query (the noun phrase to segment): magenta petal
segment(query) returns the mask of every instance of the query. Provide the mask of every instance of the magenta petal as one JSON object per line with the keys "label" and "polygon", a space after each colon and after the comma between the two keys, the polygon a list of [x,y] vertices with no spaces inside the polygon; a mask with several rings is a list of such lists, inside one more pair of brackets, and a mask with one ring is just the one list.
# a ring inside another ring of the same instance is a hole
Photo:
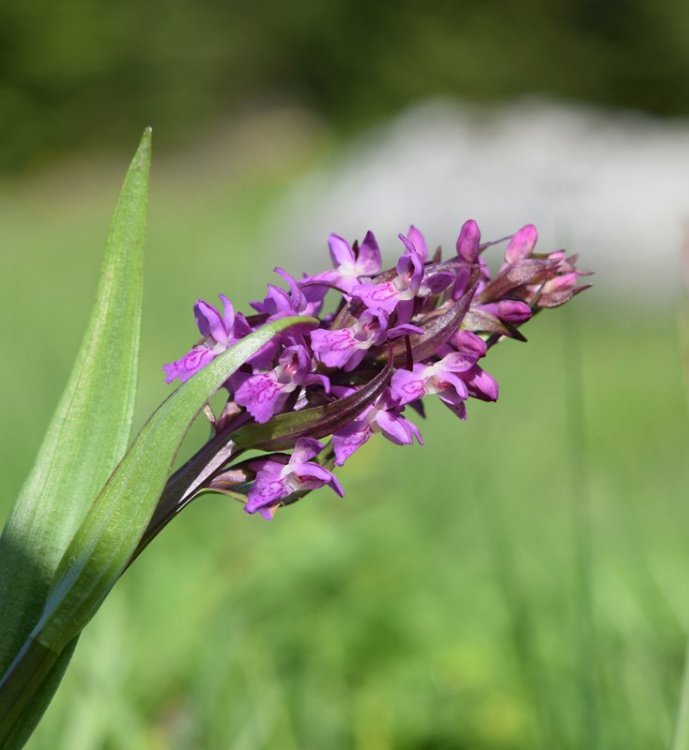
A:
{"label": "magenta petal", "polygon": [[461,330],[453,336],[451,342],[454,347],[468,359],[473,358],[477,360],[485,356],[487,349],[485,341],[476,334],[470,331]]}
{"label": "magenta petal", "polygon": [[190,378],[207,364],[215,358],[216,354],[203,344],[192,348],[183,358],[163,366],[166,373],[166,382],[169,383],[178,378],[182,383]]}
{"label": "magenta petal", "polygon": [[345,328],[334,330],[317,329],[310,332],[312,348],[316,357],[328,367],[339,368],[345,365],[357,348],[357,342],[351,329]]}
{"label": "magenta petal", "polygon": [[497,401],[499,394],[499,389],[497,381],[487,372],[476,366],[471,372],[467,380],[467,384],[469,388],[469,392],[472,396],[481,400],[490,401]]}
{"label": "magenta petal", "polygon": [[273,477],[262,478],[260,471],[255,481],[248,494],[245,509],[247,513],[253,513],[262,508],[276,504],[290,493],[285,479],[277,479]]}
{"label": "magenta petal", "polygon": [[505,251],[505,263],[512,263],[526,258],[530,256],[536,244],[538,237],[536,226],[529,224],[523,227],[514,234]]}
{"label": "magenta petal", "polygon": [[249,463],[249,468],[258,473],[267,481],[267,477],[279,478],[285,466],[289,461],[291,457],[287,454],[280,453],[276,454],[271,454],[269,458],[260,458]]}
{"label": "magenta petal", "polygon": [[289,294],[284,290],[272,284],[267,284],[268,293],[266,298],[263,303],[251,304],[260,312],[266,312],[270,314],[285,313],[292,313]]}
{"label": "magenta petal", "polygon": [[417,425],[410,421],[405,419],[405,422],[409,425],[409,429],[416,439],[419,445],[423,445],[423,441],[422,436],[419,429]]}
{"label": "magenta petal", "polygon": [[359,348],[354,350],[347,362],[343,367],[343,371],[349,372],[355,369],[361,362],[364,358],[367,352],[367,348]]}
{"label": "magenta petal", "polygon": [[233,332],[235,317],[234,307],[228,297],[223,294],[219,294],[219,298],[223,305],[223,311],[222,320],[225,330],[229,335]]}
{"label": "magenta petal", "polygon": [[412,224],[409,229],[406,236],[409,241],[424,262],[428,259],[428,249],[426,241],[423,234],[414,226]]}
{"label": "magenta petal", "polygon": [[532,316],[532,312],[530,306],[524,302],[515,300],[502,300],[497,303],[497,316],[504,321],[516,325],[522,324],[529,320]]}
{"label": "magenta petal", "polygon": [[436,272],[424,275],[420,288],[420,292],[423,296],[436,295],[446,289],[455,281],[456,276],[453,272]]}
{"label": "magenta petal", "polygon": [[401,445],[413,443],[413,439],[406,420],[385,410],[381,410],[376,415],[375,419],[383,434],[394,443]]}
{"label": "magenta petal", "polygon": [[328,240],[329,250],[333,264],[337,267],[346,264],[353,264],[355,260],[353,252],[348,242],[344,238],[334,233],[329,236]]}
{"label": "magenta petal", "polygon": [[[467,399],[469,394],[466,383],[462,378],[450,371],[445,371],[439,376],[448,387],[442,389],[441,397],[449,398],[454,404],[457,399]],[[454,389],[454,395],[452,392]]]}
{"label": "magenta petal", "polygon": [[467,418],[466,405],[464,401],[456,405],[450,403],[446,401],[442,402],[457,416],[464,422]]}
{"label": "magenta petal", "polygon": [[203,300],[199,299],[194,307],[194,313],[199,330],[204,337],[211,337],[214,341],[226,345],[228,340],[228,333],[218,312],[210,305]]}
{"label": "magenta petal", "polygon": [[293,384],[301,384],[308,374],[311,364],[311,356],[305,345],[297,344],[284,349],[279,359],[279,369],[278,382],[282,385]]}
{"label": "magenta petal", "polygon": [[333,475],[326,469],[318,464],[311,462],[305,462],[295,466],[294,473],[300,483],[314,485],[310,488],[314,489],[325,484],[329,484]]}
{"label": "magenta petal", "polygon": [[315,373],[307,376],[304,380],[304,385],[318,385],[323,388],[326,394],[330,394],[330,379],[325,375]]}
{"label": "magenta petal", "polygon": [[473,351],[469,350],[462,350],[464,351],[452,352],[443,357],[441,361],[442,365],[443,371],[448,372],[465,372],[469,370],[476,364],[478,357]]}
{"label": "magenta petal", "polygon": [[341,484],[338,479],[335,475],[331,473],[331,478],[328,484],[341,498],[346,494]]}
{"label": "magenta petal", "polygon": [[371,428],[364,423],[360,421],[351,424],[335,433],[332,440],[332,444],[335,455],[335,465],[342,466],[348,458],[370,439],[372,432]]}
{"label": "magenta petal", "polygon": [[[277,503],[273,505],[264,506],[258,509],[259,514],[266,520],[272,520],[279,506]],[[246,512],[246,506],[245,509]]]}
{"label": "magenta petal", "polygon": [[412,371],[401,369],[396,370],[392,377],[390,385],[392,396],[401,406],[424,396],[426,392],[423,374],[426,368],[422,365],[417,364]]}
{"label": "magenta petal", "polygon": [[375,235],[369,230],[366,234],[360,247],[356,265],[360,270],[360,275],[374,275],[379,273],[381,269],[381,253]]}
{"label": "magenta petal", "polygon": [[460,258],[468,263],[475,263],[478,258],[480,239],[480,231],[476,220],[467,220],[461,228],[456,245],[457,253]]}
{"label": "magenta petal", "polygon": [[411,320],[413,314],[415,301],[412,297],[411,299],[406,299],[399,302],[395,310],[399,324],[404,324]]}
{"label": "magenta petal", "polygon": [[404,291],[410,293],[404,297],[406,298],[413,296],[418,292],[424,273],[424,267],[422,259],[409,242],[403,235],[398,235],[407,248],[406,252],[399,258],[396,268],[398,275],[397,282]]}
{"label": "magenta petal", "polygon": [[323,446],[319,441],[313,438],[304,437],[297,440],[295,444],[295,448],[290,459],[290,464],[296,465],[308,461],[315,456],[322,450]]}
{"label": "magenta petal", "polygon": [[296,279],[283,269],[279,267],[275,267],[274,272],[281,276],[288,284],[290,288],[290,312],[300,313],[303,312],[307,305],[307,301]]}
{"label": "magenta petal", "polygon": [[384,282],[380,284],[360,284],[353,287],[352,295],[359,298],[371,310],[376,311],[381,310],[389,314],[394,311],[399,299],[399,293],[393,282]]}
{"label": "magenta petal", "polygon": [[245,407],[258,423],[265,423],[273,416],[278,409],[279,403],[283,395],[281,387],[276,383],[272,373],[262,373],[249,377],[235,392],[235,401],[240,405]]}

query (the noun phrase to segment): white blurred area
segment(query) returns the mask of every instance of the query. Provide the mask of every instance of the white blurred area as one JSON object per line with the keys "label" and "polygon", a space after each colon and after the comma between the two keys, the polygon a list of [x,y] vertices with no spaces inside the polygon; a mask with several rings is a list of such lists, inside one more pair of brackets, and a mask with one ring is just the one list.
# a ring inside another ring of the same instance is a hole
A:
{"label": "white blurred area", "polygon": [[646,298],[662,300],[682,287],[681,246],[689,221],[689,123],[658,120],[636,114],[598,111],[586,108],[528,100],[497,108],[479,108],[447,102],[435,102],[417,107],[351,145],[339,158],[302,179],[280,204],[269,227],[270,238],[292,262],[288,265],[310,271],[320,268],[328,234],[333,230],[353,241],[371,227],[382,244],[385,258],[392,264],[401,246],[395,236],[413,223],[425,233],[430,246],[442,245],[446,252],[453,252],[458,228],[467,217],[479,221],[485,241],[510,234],[525,223],[535,223],[540,231],[539,251],[549,251],[563,246],[581,255],[581,266],[595,271],[596,297],[607,291],[632,294],[646,292]]}

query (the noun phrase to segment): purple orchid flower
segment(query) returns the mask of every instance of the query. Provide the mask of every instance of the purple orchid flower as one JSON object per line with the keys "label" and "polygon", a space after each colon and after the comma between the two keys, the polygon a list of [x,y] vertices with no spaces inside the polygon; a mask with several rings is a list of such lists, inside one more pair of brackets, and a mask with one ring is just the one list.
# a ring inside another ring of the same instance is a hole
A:
{"label": "purple orchid flower", "polygon": [[[320,315],[328,290],[339,293],[339,302],[328,315],[321,315],[319,328],[298,326],[273,338],[225,382],[229,399],[217,417],[208,407],[215,436],[207,449],[209,456],[220,444],[231,456],[233,449],[292,450],[232,464],[226,453],[219,454],[204,486],[247,496],[246,511],[271,517],[279,505],[295,501],[310,490],[328,484],[340,495],[343,490],[330,470],[314,459],[323,448],[323,464],[340,466],[376,433],[401,446],[423,441],[416,425],[403,416],[407,406],[424,416],[423,397],[435,395],[461,419],[466,419],[468,399],[495,401],[499,394],[497,381],[478,364],[493,346],[506,337],[525,340],[519,329],[539,310],[562,304],[584,289],[575,257],[561,251],[535,255],[538,232],[531,224],[496,242],[482,242],[478,224],[471,219],[462,225],[456,243],[456,256],[442,262],[439,248],[431,258],[425,236],[413,224],[400,239],[405,249],[394,268],[381,273],[380,250],[373,234],[369,231],[360,246],[332,233],[328,241],[333,269],[298,280],[280,268],[274,269],[287,284],[287,290],[271,284],[264,300],[252,303],[258,314],[248,319],[234,312],[228,298],[221,296],[222,313],[200,299],[193,308],[202,339],[181,359],[164,366],[168,380],[186,380],[232,344],[266,322],[288,315]],[[501,268],[493,278],[482,255],[497,242],[507,243]],[[326,450],[317,439],[330,438]]]}
{"label": "purple orchid flower", "polygon": [[481,234],[477,222],[473,220],[468,220],[461,227],[456,243],[457,256],[460,262],[454,284],[453,299],[459,299],[467,290],[470,280],[473,276],[473,271],[478,265],[479,273],[479,284],[477,292],[477,297],[489,282],[491,277],[490,269],[480,253],[487,245],[481,245]]}
{"label": "purple orchid flower", "polygon": [[351,326],[339,329],[316,329],[311,331],[311,343],[314,353],[319,360],[328,367],[342,368],[346,373],[356,368],[362,361],[369,349],[386,341],[391,341],[402,336],[424,333],[420,327],[407,323],[388,328],[389,316],[381,310],[375,311],[366,308]]}
{"label": "purple orchid flower", "polygon": [[386,388],[376,402],[365,410],[357,419],[334,433],[332,443],[335,456],[335,465],[340,466],[375,434],[379,432],[392,442],[399,445],[407,445],[412,444],[415,437],[419,444],[423,444],[422,436],[417,426],[402,416],[403,408],[392,396],[390,388]]}
{"label": "purple orchid flower", "polygon": [[358,365],[371,347],[379,343],[384,339],[388,323],[388,316],[382,311],[365,310],[352,326],[340,329],[329,330],[325,329],[314,329],[310,334],[312,347],[316,357],[328,367],[339,368],[350,371]]}
{"label": "purple orchid flower", "polygon": [[234,309],[229,299],[221,293],[219,297],[223,305],[223,311],[222,315],[211,305],[200,299],[194,304],[194,315],[199,330],[203,337],[203,341],[195,346],[183,358],[164,365],[167,384],[178,378],[183,382],[187,380],[235,342],[247,335],[252,330],[243,315],[234,313]]}
{"label": "purple orchid flower", "polygon": [[405,246],[405,251],[396,265],[397,276],[391,280],[378,283],[359,284],[352,289],[352,295],[362,301],[368,309],[375,311],[381,310],[389,315],[393,313],[400,303],[411,303],[418,292],[423,276],[423,261],[411,242],[401,234],[400,238]]}
{"label": "purple orchid flower", "polygon": [[532,316],[532,311],[530,305],[523,301],[519,300],[508,300],[510,299],[481,305],[474,306],[494,316],[500,320],[515,325],[520,325],[528,321]]}
{"label": "purple orchid flower", "polygon": [[579,275],[584,275],[579,271],[573,271],[555,277],[546,281],[540,288],[533,290],[537,297],[539,306],[543,308],[552,308],[557,307],[567,302],[576,294],[588,287],[588,285],[577,287]]}
{"label": "purple orchid flower", "polygon": [[470,397],[489,402],[494,402],[498,400],[499,394],[499,387],[497,381],[487,372],[477,365],[476,365],[462,375],[467,385]]}
{"label": "purple orchid flower", "polygon": [[393,374],[390,387],[392,396],[401,406],[420,399],[427,395],[437,394],[442,401],[454,411],[464,418],[465,414],[464,403],[470,395],[487,400],[495,400],[497,396],[497,385],[492,377],[483,371],[476,363],[486,352],[486,343],[472,332],[460,331],[450,340],[454,349],[437,361],[429,363],[416,363],[411,370],[399,369]]}
{"label": "purple orchid flower", "polygon": [[511,264],[527,258],[531,256],[538,239],[538,232],[535,226],[531,224],[527,224],[515,233],[510,240],[505,250],[504,259],[505,264]]}
{"label": "purple orchid flower", "polygon": [[353,248],[344,238],[336,234],[331,234],[328,240],[330,255],[335,269],[323,272],[309,277],[309,283],[321,281],[337,288],[346,294],[351,294],[354,287],[358,285],[361,277],[374,276],[381,272],[381,254],[376,238],[372,232],[368,230],[360,247],[355,243]]}
{"label": "purple orchid flower", "polygon": [[181,358],[170,363],[165,364],[163,368],[166,374],[166,383],[170,383],[177,379],[184,382],[190,378],[197,372],[203,368],[217,356],[213,350],[204,345],[197,345]]}
{"label": "purple orchid flower", "polygon": [[427,243],[422,232],[413,225],[411,225],[407,233],[404,237],[406,241],[405,246],[411,245],[424,263],[428,260],[429,253]]}
{"label": "purple orchid flower", "polygon": [[273,270],[286,281],[289,287],[289,293],[273,284],[268,284],[268,293],[263,301],[252,301],[251,305],[257,312],[268,315],[268,321],[291,315],[305,315],[310,314],[308,300],[296,279],[279,266]]}
{"label": "purple orchid flower", "polygon": [[462,226],[456,242],[457,256],[466,263],[472,264],[477,262],[479,257],[479,249],[481,236],[479,226],[475,220],[468,220]]}
{"label": "purple orchid flower", "polygon": [[272,518],[281,501],[293,493],[311,490],[328,485],[340,496],[344,496],[344,490],[335,475],[317,463],[310,460],[318,454],[324,446],[316,440],[309,438],[301,438],[296,441],[294,450],[291,456],[284,454],[274,454],[266,459],[260,459],[249,464],[250,468],[256,471],[256,478],[248,494],[245,511],[252,514],[258,511],[266,520]]}
{"label": "purple orchid flower", "polygon": [[330,383],[327,376],[311,372],[311,356],[305,345],[295,344],[284,349],[275,368],[271,370],[244,377],[240,375],[238,379],[242,381],[234,393],[234,399],[239,406],[244,406],[254,419],[259,423],[265,423],[280,410],[288,398],[299,386],[318,385],[329,393]]}

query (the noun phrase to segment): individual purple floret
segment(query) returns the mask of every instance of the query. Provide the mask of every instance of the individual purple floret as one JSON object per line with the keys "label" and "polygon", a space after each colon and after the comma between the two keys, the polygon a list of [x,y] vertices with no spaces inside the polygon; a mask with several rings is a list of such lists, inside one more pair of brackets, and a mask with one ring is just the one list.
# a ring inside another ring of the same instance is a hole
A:
{"label": "individual purple floret", "polygon": [[[542,310],[561,305],[586,288],[578,280],[587,273],[576,267],[577,258],[560,250],[544,254],[535,252],[538,230],[529,223],[504,240],[483,243],[477,222],[469,220],[461,227],[452,256],[443,261],[439,248],[431,257],[425,237],[414,225],[399,237],[404,250],[395,267],[381,272],[381,252],[370,230],[359,245],[332,233],[327,241],[334,268],[299,279],[277,267],[283,285],[269,285],[264,300],[251,303],[257,313],[247,318],[235,312],[227,298],[221,295],[222,313],[200,299],[193,309],[202,338],[184,357],[164,366],[168,381],[188,379],[229,346],[270,321],[292,315],[319,316],[327,295],[335,295],[331,313],[277,335],[226,381],[227,401],[216,416],[207,408],[214,427],[214,438],[190,461],[197,475],[183,485],[243,497],[248,512],[270,518],[279,506],[297,501],[309,491],[327,485],[339,494],[343,491],[333,472],[377,433],[400,446],[423,442],[418,427],[407,417],[409,408],[423,416],[423,399],[434,395],[457,416],[465,420],[470,400],[497,401],[499,391],[497,381],[479,364],[496,344],[507,338],[526,341],[520,328]],[[484,257],[495,244],[507,241],[502,262],[494,275]],[[264,456],[238,460],[245,450],[264,451]]]}
{"label": "individual purple floret", "polygon": [[462,226],[456,242],[456,249],[458,257],[467,263],[474,263],[478,262],[481,236],[478,224],[473,220],[469,220]]}
{"label": "individual purple floret", "polygon": [[360,299],[369,310],[376,311],[382,311],[388,314],[392,314],[400,303],[412,301],[419,290],[423,276],[423,260],[411,242],[405,236],[399,235],[406,248],[404,253],[400,258],[396,267],[396,277],[379,283],[372,282],[354,285],[352,292],[353,296]]}
{"label": "individual purple floret", "polygon": [[289,315],[295,315],[310,314],[308,300],[297,280],[281,268],[277,267],[273,270],[289,284],[289,293],[272,284],[268,284],[268,293],[262,302],[255,302],[251,303],[255,310],[268,316],[266,320],[271,320]]}
{"label": "individual purple floret", "polygon": [[310,335],[311,345],[318,360],[328,367],[335,368],[341,368],[348,371],[354,369],[361,361],[371,347],[383,341],[388,327],[389,316],[384,311],[373,311],[366,309],[353,322],[351,326],[332,330],[321,328],[312,331]]}
{"label": "individual purple floret", "polygon": [[342,466],[348,458],[371,438],[378,431],[393,443],[400,445],[412,445],[414,437],[420,445],[424,442],[417,426],[402,416],[404,407],[393,398],[390,388],[387,388],[381,395],[374,404],[370,406],[355,420],[345,425],[334,433],[332,442],[336,466]]}
{"label": "individual purple floret", "polygon": [[[394,373],[391,382],[391,394],[401,406],[429,395],[437,394],[443,402],[455,411],[459,409],[463,414],[463,405],[469,396],[469,383],[476,389],[476,384],[486,380],[480,376],[483,371],[475,364],[481,355],[477,352],[478,346],[472,350],[471,344],[464,346],[460,350],[448,353],[441,359],[427,363],[416,363],[411,370],[399,369]],[[485,400],[497,400],[497,388],[480,389]],[[469,332],[461,331],[458,335],[464,339]]]}
{"label": "individual purple floret", "polygon": [[213,307],[200,298],[194,306],[194,314],[198,328],[203,337],[202,341],[191,349],[183,358],[168,364],[164,365],[167,384],[178,378],[183,383],[231,345],[251,332],[251,328],[242,314],[235,315],[234,309],[229,299],[221,293],[219,297],[224,306],[222,315]]}
{"label": "individual purple floret", "polygon": [[258,423],[267,422],[285,403],[290,394],[300,386],[319,385],[328,393],[330,386],[328,376],[311,372],[311,355],[305,345],[297,344],[284,349],[280,356],[276,367],[266,372],[261,372],[247,377],[235,391],[234,399],[237,404],[244,407]]}
{"label": "individual purple floret", "polygon": [[281,501],[293,493],[308,491],[328,485],[340,496],[344,496],[344,491],[340,483],[333,473],[312,460],[324,447],[316,440],[309,438],[301,438],[296,441],[292,455],[280,454],[273,454],[269,457],[249,463],[248,467],[256,472],[256,477],[248,493],[245,508],[246,512],[251,513],[259,512],[264,518],[271,518]]}
{"label": "individual purple floret", "polygon": [[380,273],[381,267],[381,258],[379,246],[373,233],[369,230],[360,246],[356,242],[352,248],[345,239],[336,234],[331,234],[328,241],[331,259],[336,269],[323,272],[311,278],[320,281],[325,282],[347,294],[351,294],[352,290],[359,282],[360,278],[374,275]]}

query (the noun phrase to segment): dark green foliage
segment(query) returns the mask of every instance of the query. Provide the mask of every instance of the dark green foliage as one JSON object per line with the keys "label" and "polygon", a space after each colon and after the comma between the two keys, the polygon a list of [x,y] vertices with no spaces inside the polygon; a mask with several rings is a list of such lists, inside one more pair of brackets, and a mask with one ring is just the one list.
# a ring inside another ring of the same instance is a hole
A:
{"label": "dark green foliage", "polygon": [[344,127],[359,126],[425,96],[451,94],[481,101],[532,92],[639,109],[662,114],[689,113],[689,18],[683,0],[594,2],[533,0],[494,2],[483,0],[438,1],[429,5],[412,0],[389,3],[358,0],[302,0],[294,3],[205,0],[153,0],[149,2],[92,0],[7,0],[0,4],[0,170],[26,168],[62,151],[85,146],[124,145],[145,122],[156,127],[162,147],[218,117],[269,101],[297,101]]}

